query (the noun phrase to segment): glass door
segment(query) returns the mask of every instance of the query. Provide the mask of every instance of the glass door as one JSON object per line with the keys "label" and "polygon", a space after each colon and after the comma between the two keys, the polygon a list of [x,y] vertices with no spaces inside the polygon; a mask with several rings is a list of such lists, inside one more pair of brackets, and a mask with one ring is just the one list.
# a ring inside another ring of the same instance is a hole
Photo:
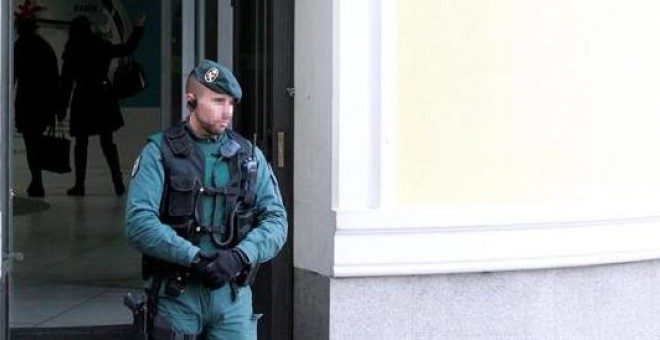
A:
{"label": "glass door", "polygon": [[[90,136],[87,151],[85,196],[69,196],[66,191],[74,184],[75,170],[65,174],[42,172],[45,197],[32,197],[26,190],[32,178],[25,154],[24,140],[14,127],[13,101],[11,76],[3,72],[13,72],[14,55],[6,50],[12,47],[17,35],[11,26],[15,12],[20,11],[29,3],[42,7],[37,13],[37,32],[54,50],[60,69],[62,65],[61,57],[67,41],[69,24],[75,17],[86,15],[92,24],[93,31],[114,44],[124,42],[137,19],[144,12],[147,17],[145,32],[132,57],[141,63],[147,74],[148,86],[142,93],[120,101],[124,125],[113,134],[113,141],[118,151],[123,181],[128,184],[133,163],[148,136],[159,129],[161,124],[161,79],[160,48],[161,2],[151,1],[91,0],[15,0],[2,2],[2,47],[0,75],[1,137],[2,159],[0,163],[0,209],[2,228],[3,274],[9,268],[8,261],[17,258],[16,252],[24,253],[24,260],[14,263],[10,277],[3,275],[4,298],[1,319],[8,334],[17,339],[77,338],[92,334],[121,339],[132,319],[130,311],[123,306],[122,299],[126,292],[141,294],[140,254],[128,245],[123,234],[124,197],[115,193],[108,166],[97,135]],[[64,133],[71,141],[71,167],[75,167],[74,156],[75,138],[69,135],[70,112],[66,114]],[[9,202],[9,189],[14,188],[15,197]],[[42,63],[34,62],[33,66],[38,70]],[[37,76],[30,79],[37,82],[41,79]]]}

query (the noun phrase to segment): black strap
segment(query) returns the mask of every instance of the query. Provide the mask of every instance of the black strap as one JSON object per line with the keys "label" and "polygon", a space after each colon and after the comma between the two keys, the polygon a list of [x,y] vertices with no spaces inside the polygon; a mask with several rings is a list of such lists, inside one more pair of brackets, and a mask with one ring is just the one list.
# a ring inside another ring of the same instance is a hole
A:
{"label": "black strap", "polygon": [[202,194],[211,196],[216,195],[238,195],[240,192],[240,188],[236,187],[226,186],[228,187],[212,187],[208,186],[206,187],[202,187]]}

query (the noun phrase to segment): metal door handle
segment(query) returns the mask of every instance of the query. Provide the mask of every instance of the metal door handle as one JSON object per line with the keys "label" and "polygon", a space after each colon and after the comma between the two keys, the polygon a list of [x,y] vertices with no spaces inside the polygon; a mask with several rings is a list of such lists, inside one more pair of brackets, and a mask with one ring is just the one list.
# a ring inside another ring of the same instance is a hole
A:
{"label": "metal door handle", "polygon": [[284,162],[284,149],[285,137],[284,132],[280,131],[281,132],[277,132],[277,167],[279,168],[283,168],[285,167]]}

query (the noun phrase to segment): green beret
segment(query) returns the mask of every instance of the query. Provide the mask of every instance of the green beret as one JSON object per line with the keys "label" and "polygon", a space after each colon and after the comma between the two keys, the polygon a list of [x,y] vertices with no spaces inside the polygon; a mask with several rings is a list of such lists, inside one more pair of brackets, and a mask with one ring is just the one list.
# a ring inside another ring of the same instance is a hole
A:
{"label": "green beret", "polygon": [[194,69],[195,79],[208,88],[216,92],[231,95],[236,102],[240,102],[242,95],[242,90],[236,78],[228,68],[215,62],[208,60],[202,60],[198,66]]}

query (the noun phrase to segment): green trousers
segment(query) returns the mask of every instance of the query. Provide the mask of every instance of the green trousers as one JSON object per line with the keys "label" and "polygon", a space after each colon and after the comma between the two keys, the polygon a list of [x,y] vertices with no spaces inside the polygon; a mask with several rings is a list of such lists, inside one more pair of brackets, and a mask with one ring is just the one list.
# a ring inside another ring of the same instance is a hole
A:
{"label": "green trousers", "polygon": [[200,335],[199,339],[214,340],[257,340],[257,324],[260,314],[253,314],[252,301],[252,294],[250,286],[239,288],[235,299],[232,298],[232,291],[229,283],[216,290],[211,290],[205,287],[199,282],[191,280],[187,285],[183,293],[177,297],[170,297],[161,293],[158,302],[158,314],[165,318],[170,324],[173,330],[178,333]]}

